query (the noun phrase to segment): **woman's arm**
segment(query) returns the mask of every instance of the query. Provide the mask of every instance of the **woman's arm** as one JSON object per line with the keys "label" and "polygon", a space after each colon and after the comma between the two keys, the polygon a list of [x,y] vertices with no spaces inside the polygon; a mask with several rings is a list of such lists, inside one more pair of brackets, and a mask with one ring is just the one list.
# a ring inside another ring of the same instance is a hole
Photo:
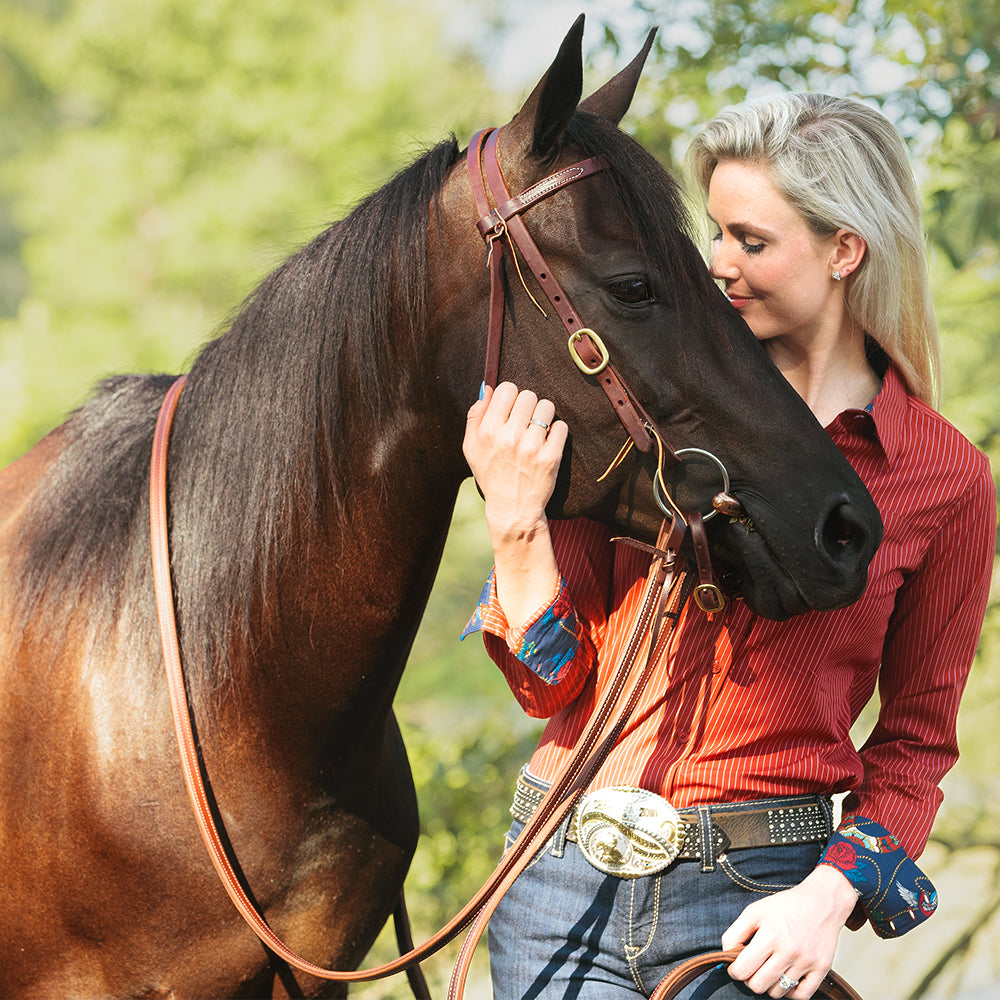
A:
{"label": "woman's arm", "polygon": [[554,417],[554,405],[528,390],[520,391],[510,383],[503,383],[494,390],[486,386],[483,397],[469,410],[463,450],[485,500],[485,514],[495,561],[495,590],[510,627],[517,628],[542,606],[552,600],[559,583],[559,575],[544,509],[552,494],[568,432],[567,425]]}
{"label": "woman's arm", "polygon": [[[919,857],[941,798],[939,782],[957,758],[956,717],[960,698],[976,648],[989,589],[996,537],[994,488],[986,461],[972,483],[943,516],[917,569],[900,589],[885,641],[880,678],[881,707],[878,726],[860,752],[866,769],[861,786],[844,801],[844,819],[817,867],[799,886],[751,904],[723,935],[723,948],[746,946],[729,973],[754,989],[801,1000],[810,997],[832,962],[838,934],[858,902],[880,937],[897,936],[917,925],[934,911],[937,901],[933,886],[905,851]],[[772,988],[777,975],[803,980],[787,993]]]}
{"label": "woman's arm", "polygon": [[[525,713],[537,718],[549,718],[578,697],[597,659],[593,635],[605,622],[607,587],[611,566],[607,530],[585,518],[549,524],[544,510],[553,488],[567,434],[566,424],[553,418],[554,404],[504,382],[494,390],[484,389],[483,398],[469,410],[464,449],[486,503],[486,517],[496,564],[462,637],[482,630],[487,651],[500,668]],[[529,421],[551,424],[547,428]]]}

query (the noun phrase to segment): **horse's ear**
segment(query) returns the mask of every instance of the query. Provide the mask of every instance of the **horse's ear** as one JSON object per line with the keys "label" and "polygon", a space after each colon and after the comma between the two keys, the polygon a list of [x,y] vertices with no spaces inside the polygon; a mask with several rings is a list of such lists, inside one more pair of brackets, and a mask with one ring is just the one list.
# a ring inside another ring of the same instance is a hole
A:
{"label": "horse's ear", "polygon": [[655,27],[649,33],[641,50],[628,66],[623,69],[605,85],[580,104],[581,109],[610,121],[617,125],[625,115],[631,103],[646,60],[651,49],[656,32]]}
{"label": "horse's ear", "polygon": [[576,109],[582,93],[583,73],[582,44],[584,17],[581,13],[566,35],[551,66],[534,89],[519,112],[507,127],[534,156],[544,160],[556,152],[569,121]]}

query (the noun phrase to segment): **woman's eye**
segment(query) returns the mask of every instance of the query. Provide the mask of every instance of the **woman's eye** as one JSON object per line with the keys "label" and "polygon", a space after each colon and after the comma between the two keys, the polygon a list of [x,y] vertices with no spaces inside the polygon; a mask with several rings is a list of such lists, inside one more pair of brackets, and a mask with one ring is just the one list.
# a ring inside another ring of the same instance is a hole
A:
{"label": "woman's eye", "polygon": [[608,287],[610,294],[617,300],[625,304],[633,305],[645,302],[656,302],[646,278],[636,277],[616,280],[610,283]]}
{"label": "woman's eye", "polygon": [[753,243],[749,242],[744,238],[741,242],[741,246],[744,252],[751,255],[759,253],[764,249],[765,243]]}

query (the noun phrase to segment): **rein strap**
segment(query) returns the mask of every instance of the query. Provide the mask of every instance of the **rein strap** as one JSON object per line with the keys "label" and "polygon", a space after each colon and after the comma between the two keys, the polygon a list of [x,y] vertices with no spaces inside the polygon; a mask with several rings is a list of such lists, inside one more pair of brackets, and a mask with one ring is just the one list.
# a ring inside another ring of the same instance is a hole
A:
{"label": "rein strap", "polygon": [[[296,954],[272,931],[249,897],[216,826],[201,770],[186,691],[176,623],[170,564],[167,494],[167,458],[170,430],[184,378],[175,380],[163,400],[154,432],[150,474],[150,531],[157,616],[173,718],[185,781],[199,830],[220,880],[241,916],[266,947],[292,967],[323,980],[358,982],[377,980],[405,970],[424,985],[414,989],[422,999],[429,995],[416,964],[438,951],[472,923],[448,996],[460,999],[474,947],[499,900],[572,809],[620,737],[652,669],[665,650],[693,583],[672,551],[683,533],[679,525],[662,527],[642,607],[623,656],[606,691],[582,733],[573,752],[522,833],[472,900],[444,927],[422,945],[387,963],[367,970],[335,971],[322,968]],[[642,648],[648,649],[643,669],[632,672]]]}

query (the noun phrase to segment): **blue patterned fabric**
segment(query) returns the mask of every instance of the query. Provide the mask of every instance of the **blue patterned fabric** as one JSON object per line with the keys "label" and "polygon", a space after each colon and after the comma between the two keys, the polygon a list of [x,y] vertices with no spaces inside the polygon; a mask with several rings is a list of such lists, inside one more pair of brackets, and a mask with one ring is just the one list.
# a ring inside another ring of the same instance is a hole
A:
{"label": "blue patterned fabric", "polygon": [[931,881],[908,856],[897,839],[878,823],[858,816],[846,818],[829,842],[819,863],[834,867],[846,876],[858,893],[860,901],[876,933],[883,938],[900,936],[927,919],[937,908],[937,893]]}
{"label": "blue patterned fabric", "polygon": [[[502,637],[509,643],[512,654],[547,684],[557,684],[563,667],[572,661],[576,654],[583,632],[574,610],[564,581],[560,579],[559,589],[554,600],[539,611],[538,616],[521,631],[516,631]],[[493,600],[494,574],[490,574],[481,594],[476,608],[461,635],[462,639],[474,632],[482,630]]]}

